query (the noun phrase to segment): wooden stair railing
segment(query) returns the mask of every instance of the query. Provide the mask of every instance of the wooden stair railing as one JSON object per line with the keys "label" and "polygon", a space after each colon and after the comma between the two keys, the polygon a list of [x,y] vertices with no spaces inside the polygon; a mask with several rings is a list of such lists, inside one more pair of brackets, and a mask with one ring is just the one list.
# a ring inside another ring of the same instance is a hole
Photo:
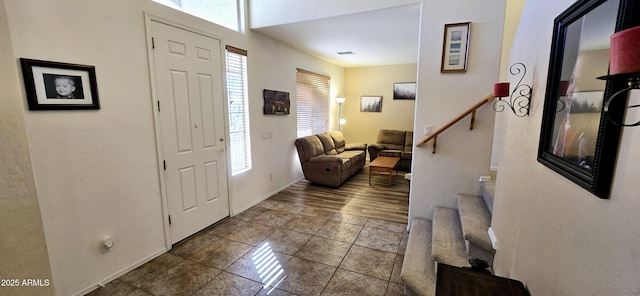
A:
{"label": "wooden stair railing", "polygon": [[422,146],[431,140],[433,140],[433,148],[432,153],[436,152],[437,139],[438,135],[471,113],[470,129],[473,129],[475,120],[476,110],[493,99],[494,97],[493,92],[484,98],[473,106],[445,125],[439,129],[428,136],[417,144],[416,147],[420,147]]}

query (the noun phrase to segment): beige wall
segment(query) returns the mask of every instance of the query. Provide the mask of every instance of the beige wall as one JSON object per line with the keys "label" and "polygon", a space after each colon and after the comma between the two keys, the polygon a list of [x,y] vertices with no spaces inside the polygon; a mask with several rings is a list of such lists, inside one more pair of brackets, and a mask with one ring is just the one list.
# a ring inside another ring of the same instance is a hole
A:
{"label": "beige wall", "polygon": [[[416,82],[417,64],[408,64],[404,65],[345,68],[345,88],[344,95],[346,100],[343,106],[343,116],[347,121],[342,130],[348,142],[358,142],[375,143],[379,129],[413,130],[413,123],[415,108],[415,100],[393,100],[393,84],[400,82]],[[360,96],[382,96],[382,112],[360,112]],[[335,114],[337,119],[337,108]]]}
{"label": "beige wall", "polygon": [[[18,63],[13,54],[6,18],[4,0],[0,0],[0,40],[0,63],[3,69],[0,73],[0,139],[0,232],[1,239],[0,250],[1,258],[0,263],[0,277],[3,281],[0,290],[0,294],[7,295],[54,295],[53,283],[38,201],[26,132],[25,131],[22,98],[19,91],[19,81],[17,75],[17,69]],[[26,287],[20,286],[23,279],[41,279],[44,287]],[[19,280],[17,287],[7,287],[7,284],[16,284],[16,281],[4,282],[13,279]]]}
{"label": "beige wall", "polygon": [[[524,0],[507,0],[506,4],[504,26],[502,39],[502,43],[500,65],[500,82],[505,82],[509,80],[510,52],[518,27],[522,10],[526,1]],[[502,156],[503,150],[504,137],[506,129],[505,123],[506,121],[506,116],[515,116],[509,112],[496,112],[495,118],[491,162],[490,166],[491,170],[497,171],[499,167],[499,162]]]}
{"label": "beige wall", "polygon": [[[549,55],[554,18],[576,1],[570,0],[526,1],[520,26],[511,51],[511,62],[522,61],[532,70],[533,91],[531,115],[525,118],[507,117],[504,152],[497,181],[492,225],[498,238],[498,248],[494,263],[496,273],[523,280],[533,295],[640,295],[638,275],[640,268],[640,200],[637,183],[640,178],[640,169],[637,156],[640,152],[640,128],[625,128],[622,134],[611,194],[609,200],[602,200],[536,161],[547,77]],[[638,118],[638,112],[626,113],[633,118]],[[640,94],[634,92],[634,101],[640,99]]]}

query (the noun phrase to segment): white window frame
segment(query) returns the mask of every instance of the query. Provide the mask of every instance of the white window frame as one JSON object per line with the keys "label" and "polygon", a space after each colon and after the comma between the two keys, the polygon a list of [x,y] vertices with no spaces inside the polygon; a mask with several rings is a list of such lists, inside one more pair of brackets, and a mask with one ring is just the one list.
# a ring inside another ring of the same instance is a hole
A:
{"label": "white window frame", "polygon": [[[238,32],[243,32],[244,12],[244,1],[234,0],[153,0],[153,1],[174,9],[203,19]],[[234,5],[230,5],[232,1]]]}
{"label": "white window frame", "polygon": [[226,70],[229,128],[229,152],[231,167],[231,176],[250,170],[252,166],[251,155],[249,112],[248,87],[247,78],[247,51],[227,45],[225,53],[226,61]]}

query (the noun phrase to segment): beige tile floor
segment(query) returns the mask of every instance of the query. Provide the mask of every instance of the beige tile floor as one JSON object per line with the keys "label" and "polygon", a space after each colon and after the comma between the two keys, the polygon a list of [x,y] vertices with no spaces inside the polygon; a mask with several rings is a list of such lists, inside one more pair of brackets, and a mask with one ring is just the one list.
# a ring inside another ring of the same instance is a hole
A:
{"label": "beige tile floor", "polygon": [[267,200],[234,217],[218,224],[179,244],[167,253],[109,283],[105,286],[88,294],[92,296],[103,295],[321,295],[403,295],[403,286],[400,279],[400,271],[408,237],[405,224],[319,210],[284,202]]}

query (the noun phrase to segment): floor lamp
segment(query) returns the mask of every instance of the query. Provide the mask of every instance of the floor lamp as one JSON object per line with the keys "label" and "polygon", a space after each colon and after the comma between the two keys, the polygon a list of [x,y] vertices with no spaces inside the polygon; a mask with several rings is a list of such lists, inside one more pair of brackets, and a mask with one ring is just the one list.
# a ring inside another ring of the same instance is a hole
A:
{"label": "floor lamp", "polygon": [[346,123],[346,121],[342,116],[342,105],[345,101],[346,99],[343,97],[338,97],[335,99],[338,104],[339,104],[339,131],[341,131],[341,129],[342,125]]}

